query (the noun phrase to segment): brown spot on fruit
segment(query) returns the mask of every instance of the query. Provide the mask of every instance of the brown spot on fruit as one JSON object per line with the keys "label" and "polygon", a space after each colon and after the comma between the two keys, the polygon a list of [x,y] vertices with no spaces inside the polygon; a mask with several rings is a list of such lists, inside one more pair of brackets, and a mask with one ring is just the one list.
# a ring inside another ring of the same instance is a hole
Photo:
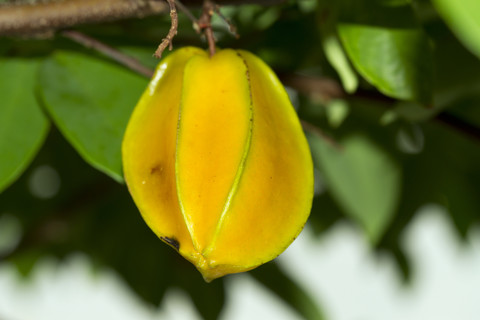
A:
{"label": "brown spot on fruit", "polygon": [[174,248],[178,251],[180,247],[180,243],[173,237],[160,237],[161,241],[162,240]]}
{"label": "brown spot on fruit", "polygon": [[160,175],[160,177],[163,173],[164,169],[162,165],[160,164],[156,164],[158,165],[153,166],[150,171],[150,174],[153,175]]}

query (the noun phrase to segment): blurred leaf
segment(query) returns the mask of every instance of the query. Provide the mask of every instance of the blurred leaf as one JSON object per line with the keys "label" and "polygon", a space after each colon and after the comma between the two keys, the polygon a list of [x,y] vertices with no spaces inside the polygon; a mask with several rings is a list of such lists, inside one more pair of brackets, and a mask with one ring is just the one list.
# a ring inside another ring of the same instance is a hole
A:
{"label": "blurred leaf", "polygon": [[332,195],[349,216],[360,222],[373,244],[381,237],[394,215],[399,197],[401,179],[400,170],[384,151],[376,146],[368,139],[361,135],[353,135],[341,141],[341,150],[334,148],[316,135],[307,135],[312,151],[314,162],[320,169],[324,175],[327,182],[327,188],[331,191]]}
{"label": "blurred leaf", "polygon": [[406,124],[401,127],[398,131],[396,138],[398,148],[403,152],[409,154],[416,154],[422,152],[425,142],[425,138],[422,130],[420,126],[415,124]]}
{"label": "blurred leaf", "polygon": [[467,96],[466,94],[452,102],[448,108],[448,112],[453,115],[465,120],[479,128],[480,128],[480,95],[478,91]]}
{"label": "blurred leaf", "polygon": [[[22,239],[9,258],[23,274],[27,275],[39,259],[52,256],[63,258],[72,253],[83,252],[100,267],[113,269],[121,276],[140,298],[149,303],[158,306],[166,289],[176,279],[171,274],[176,268],[172,266],[182,258],[174,259],[179,255],[162,243],[146,226],[124,186],[118,184],[86,164],[56,130],[52,130],[45,145],[27,173],[17,183],[0,195],[0,213],[8,212],[19,219],[22,225]],[[63,180],[62,188],[57,196],[46,201],[42,201],[32,195],[28,189],[29,175],[37,166],[47,164],[56,169]]]}
{"label": "blurred leaf", "polygon": [[460,1],[456,0],[432,0],[433,3],[439,12],[451,28],[466,46],[480,58],[480,1],[476,0],[464,0]]}
{"label": "blurred leaf", "polygon": [[275,262],[269,262],[249,272],[249,274],[277,295],[306,319],[317,320],[325,319],[322,311],[320,310],[318,305],[306,291],[296,283],[290,279],[290,277],[281,270]]}
{"label": "blurred leaf", "polygon": [[70,52],[58,52],[42,64],[40,76],[41,94],[47,109],[56,124],[65,136],[85,160],[93,166],[107,174],[117,181],[122,181],[121,154],[121,143],[124,131],[131,112],[147,84],[147,80],[117,65],[87,56]]}
{"label": "blurred leaf", "polygon": [[21,226],[20,222],[18,218],[12,215],[7,213],[7,214],[0,215],[0,257],[10,252],[17,246],[19,241],[21,237]]}
{"label": "blurred leaf", "polygon": [[344,215],[341,209],[339,208],[337,203],[332,198],[330,194],[326,192],[318,196],[315,196],[313,200],[311,213],[308,222],[312,227],[315,234],[319,236],[321,235],[338,221],[344,218]]}
{"label": "blurred leaf", "polygon": [[49,126],[49,122],[41,110],[36,100],[34,93],[34,89],[38,66],[38,61],[29,59],[2,59],[0,62],[0,79],[2,79],[0,86],[0,151],[1,155],[0,168],[0,193],[19,177],[28,166],[38,151],[45,139]]}
{"label": "blurred leaf", "polygon": [[[399,246],[403,233],[419,208],[424,205],[434,203],[439,204],[447,208],[453,222],[460,236],[465,238],[471,228],[480,222],[480,200],[478,196],[478,182],[480,178],[480,170],[478,166],[480,159],[480,144],[476,141],[468,138],[461,133],[456,132],[449,127],[436,122],[422,124],[422,130],[425,137],[424,147],[420,153],[405,157],[402,167],[403,182],[402,187],[402,199],[399,204],[398,212],[388,229],[380,244],[380,248],[389,250],[394,254],[406,277],[410,274],[408,263]],[[457,108],[449,109],[449,111],[463,110],[464,105],[459,104]]]}
{"label": "blurred leaf", "polygon": [[[403,102],[403,101],[395,104],[393,108],[385,112],[382,118],[385,117],[385,119],[392,117],[392,119],[401,118],[410,122],[419,122],[428,120],[434,117],[437,113],[441,112],[439,107],[425,108],[420,105],[416,103],[410,102]],[[384,121],[383,119],[380,121]]]}
{"label": "blurred leaf", "polygon": [[180,285],[191,298],[196,308],[205,320],[213,320],[218,319],[224,306],[225,300],[225,292],[224,279],[217,279],[210,283],[206,283],[196,270],[193,267],[193,265],[189,264],[189,270],[182,270],[176,274]]}
{"label": "blurred leaf", "polygon": [[280,14],[280,9],[276,6],[266,7],[256,4],[242,6],[242,10],[238,11],[238,17],[239,21],[243,24],[249,25],[256,29],[262,30],[266,29],[274,23],[278,18]]}
{"label": "blurred leaf", "polygon": [[342,82],[344,88],[346,92],[351,93],[355,92],[358,86],[358,79],[357,75],[354,71],[350,64],[346,55],[337,37],[333,35],[329,35],[331,36],[326,36],[322,43],[327,59],[337,72]]}
{"label": "blurred leaf", "polygon": [[44,256],[44,252],[43,252],[39,250],[30,250],[29,252],[23,253],[13,260],[13,265],[14,265],[21,276],[26,277],[31,274],[37,262]]}
{"label": "blurred leaf", "polygon": [[346,51],[359,73],[384,94],[400,99],[417,101],[428,105],[432,104],[432,62],[431,49],[426,36],[420,29],[410,28],[390,28],[367,25],[342,23],[337,26],[339,34]]}
{"label": "blurred leaf", "polygon": [[457,98],[467,91],[477,91],[480,83],[480,59],[466,48],[459,41],[443,22],[438,18],[425,24],[425,29],[434,44],[435,82],[435,105],[448,103],[450,101]]}
{"label": "blurred leaf", "polygon": [[173,257],[176,253],[162,243],[148,228],[144,222],[124,186],[113,185],[110,183],[107,189],[107,185],[98,187],[96,193],[106,189],[110,191],[89,208],[75,217],[71,224],[73,229],[66,249],[70,251],[75,250],[81,250],[87,254],[102,267],[114,268],[127,283],[136,294],[146,302],[158,307],[166,290],[175,280],[173,262],[179,261]]}
{"label": "blurred leaf", "polygon": [[309,13],[315,11],[318,5],[318,1],[316,0],[299,0],[298,3],[299,8],[302,13]]}
{"label": "blurred leaf", "polygon": [[317,12],[317,25],[322,38],[321,45],[329,64],[334,68],[340,79],[344,89],[348,93],[352,93],[357,90],[359,83],[359,77],[350,62],[338,36],[336,28],[338,21],[340,12],[341,2],[324,1],[320,1]]}
{"label": "blurred leaf", "polygon": [[349,114],[350,107],[347,101],[340,99],[334,99],[329,101],[325,108],[327,118],[329,123],[332,128],[336,128],[340,126]]}
{"label": "blurred leaf", "polygon": [[[428,191],[422,190],[424,198],[431,197],[435,203],[439,203],[447,208],[460,235],[464,237],[472,226],[480,221],[480,199],[478,195],[478,182],[480,178],[480,170],[478,164],[480,160],[480,143],[460,132],[456,132],[448,126],[433,123],[425,126],[425,134],[426,138],[425,149],[412,165],[415,171],[411,173],[418,181],[424,177],[429,184]],[[465,105],[460,104],[449,110],[455,113],[456,109],[462,110]],[[478,108],[478,103],[474,106]]]}

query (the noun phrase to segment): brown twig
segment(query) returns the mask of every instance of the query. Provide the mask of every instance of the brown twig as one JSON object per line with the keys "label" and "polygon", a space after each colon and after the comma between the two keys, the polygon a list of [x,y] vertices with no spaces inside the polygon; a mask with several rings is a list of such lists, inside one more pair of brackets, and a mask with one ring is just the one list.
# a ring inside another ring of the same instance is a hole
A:
{"label": "brown twig", "polygon": [[215,11],[220,18],[228,25],[230,33],[237,39],[239,38],[239,34],[237,32],[236,26],[227,18],[221,13],[219,5],[215,5]]}
{"label": "brown twig", "polygon": [[67,30],[62,32],[61,31],[61,35],[74,41],[88,48],[91,48],[101,53],[122,65],[139,74],[149,78],[153,75],[153,70],[147,67],[142,64],[136,59],[117,50],[103,43],[80,32],[71,30]]}
{"label": "brown twig", "polygon": [[154,54],[154,57],[159,58],[157,59],[161,58],[163,52],[168,46],[170,51],[172,50],[172,42],[174,37],[177,33],[178,25],[178,18],[175,4],[175,0],[165,0],[169,3],[171,22],[171,26],[169,31],[167,35],[162,41],[160,45],[158,47]]}
{"label": "brown twig", "polygon": [[204,0],[202,14],[198,21],[199,29],[203,30],[208,43],[211,58],[215,53],[215,40],[212,28],[211,21],[213,15],[215,11],[215,4],[210,0]]}

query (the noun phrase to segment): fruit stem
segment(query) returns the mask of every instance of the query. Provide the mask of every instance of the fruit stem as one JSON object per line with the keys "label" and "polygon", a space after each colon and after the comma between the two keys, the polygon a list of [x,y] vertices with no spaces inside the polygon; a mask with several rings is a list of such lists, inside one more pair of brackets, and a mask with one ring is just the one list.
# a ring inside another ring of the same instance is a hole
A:
{"label": "fruit stem", "polygon": [[203,4],[203,9],[202,14],[198,21],[198,25],[201,30],[203,30],[208,43],[211,58],[215,53],[215,39],[212,28],[211,21],[213,15],[215,11],[215,4],[210,0],[205,0]]}

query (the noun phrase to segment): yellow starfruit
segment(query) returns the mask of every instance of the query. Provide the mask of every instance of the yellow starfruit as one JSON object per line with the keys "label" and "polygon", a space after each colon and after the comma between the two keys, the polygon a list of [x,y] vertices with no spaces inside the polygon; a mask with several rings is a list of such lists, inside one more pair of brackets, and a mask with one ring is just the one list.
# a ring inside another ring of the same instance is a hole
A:
{"label": "yellow starfruit", "polygon": [[160,63],[149,85],[132,114],[123,141],[123,162],[125,178],[130,192],[145,221],[158,237],[178,251],[181,255],[194,264],[207,281],[232,273],[247,271],[273,259],[286,249],[301,231],[309,215],[313,194],[313,166],[307,142],[296,114],[282,85],[268,66],[257,57],[247,51],[226,49],[219,51],[211,57],[203,50],[187,46],[171,54]]}

